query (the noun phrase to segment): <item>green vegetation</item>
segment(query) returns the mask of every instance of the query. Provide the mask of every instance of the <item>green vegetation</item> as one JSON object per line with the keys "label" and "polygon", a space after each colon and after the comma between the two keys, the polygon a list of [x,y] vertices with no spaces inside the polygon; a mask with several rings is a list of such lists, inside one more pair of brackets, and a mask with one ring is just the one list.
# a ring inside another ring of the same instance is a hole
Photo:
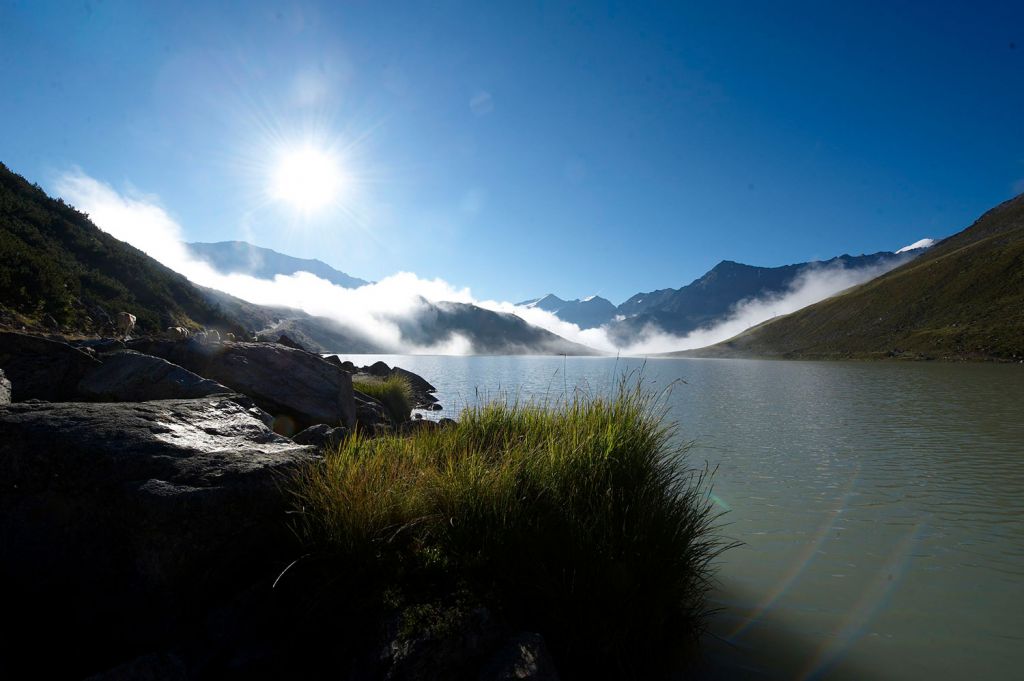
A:
{"label": "green vegetation", "polygon": [[752,329],[728,341],[709,348],[677,354],[720,357],[759,356],[794,358],[879,358],[884,357],[1016,360],[1024,359],[1024,194],[993,208],[967,229],[937,244],[915,260],[856,288]]}
{"label": "green vegetation", "polygon": [[184,277],[163,266],[140,251],[103,232],[89,221],[88,216],[59,200],[51,199],[39,188],[0,164],[0,323],[5,316],[32,325],[48,315],[66,331],[110,331],[111,320],[122,310],[136,314],[139,333],[151,333],[173,325],[191,326],[207,325],[236,332],[243,330],[228,315],[206,301],[200,291]]}
{"label": "green vegetation", "polygon": [[455,593],[463,602],[467,592],[517,629],[543,633],[566,678],[649,678],[649,673],[686,662],[702,626],[711,560],[724,548],[715,538],[705,469],[689,470],[656,397],[624,383],[612,399],[577,396],[556,407],[495,403],[464,411],[457,425],[415,431],[411,436],[353,437],[299,474],[295,491],[302,511],[300,532],[327,568],[316,598],[330,603],[334,628],[344,628],[338,612],[389,605],[443,602]]}
{"label": "green vegetation", "polygon": [[409,420],[413,403],[413,391],[407,378],[397,374],[393,374],[384,378],[362,375],[353,378],[353,385],[354,389],[378,400],[384,405],[386,412],[392,423],[399,424]]}

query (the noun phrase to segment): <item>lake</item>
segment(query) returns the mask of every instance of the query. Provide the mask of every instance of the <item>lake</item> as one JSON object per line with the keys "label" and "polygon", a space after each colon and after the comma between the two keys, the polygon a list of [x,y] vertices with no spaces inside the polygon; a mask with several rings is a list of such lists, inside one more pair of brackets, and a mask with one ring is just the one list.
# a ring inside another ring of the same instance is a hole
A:
{"label": "lake", "polygon": [[713,605],[721,610],[712,618],[704,646],[708,659],[707,678],[796,679],[909,679],[1020,678],[1024,671],[1024,366],[1010,365],[667,359],[642,361],[607,358],[385,356],[341,355],[359,365],[381,360],[419,373],[436,386],[447,417],[485,397],[557,398],[576,387],[606,392],[625,371],[640,370],[654,390],[672,385],[668,416],[679,423],[679,437],[693,442],[689,455],[692,464],[716,466],[713,498],[722,512],[723,536],[743,543],[720,557]]}

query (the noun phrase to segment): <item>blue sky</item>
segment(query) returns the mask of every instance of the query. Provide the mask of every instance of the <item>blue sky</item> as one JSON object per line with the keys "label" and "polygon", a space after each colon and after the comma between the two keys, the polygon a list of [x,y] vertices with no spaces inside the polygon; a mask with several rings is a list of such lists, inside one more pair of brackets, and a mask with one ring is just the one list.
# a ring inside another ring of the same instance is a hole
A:
{"label": "blue sky", "polygon": [[[520,3],[295,3],[61,3],[0,1],[0,162],[51,190],[73,168],[123,192],[157,201],[181,224],[189,240],[244,239],[294,255],[319,258],[355,276],[376,280],[400,269],[470,287],[477,297],[517,301],[552,291],[566,298],[599,293],[618,303],[636,291],[685,285],[724,258],[763,266],[897,248],[925,236],[944,237],[1024,188],[1024,4],[1015,3]],[[280,153],[301,141],[333,150],[349,185],[334,205],[308,216],[268,194]]]}

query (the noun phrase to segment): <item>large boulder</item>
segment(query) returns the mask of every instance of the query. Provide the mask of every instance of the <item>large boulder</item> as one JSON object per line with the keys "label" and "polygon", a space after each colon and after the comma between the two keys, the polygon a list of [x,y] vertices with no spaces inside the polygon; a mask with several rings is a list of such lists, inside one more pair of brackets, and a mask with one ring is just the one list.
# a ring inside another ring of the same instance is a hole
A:
{"label": "large boulder", "polygon": [[195,341],[182,342],[143,340],[130,344],[132,349],[163,358],[188,370],[252,397],[260,407],[273,415],[276,420],[275,430],[286,435],[291,435],[317,423],[353,427],[356,416],[350,375],[318,355],[272,343],[201,344]]}
{"label": "large boulder", "polygon": [[[10,626],[0,642],[0,677],[78,678],[155,650],[167,650],[166,643],[228,629],[224,615],[254,592],[269,593],[274,578],[298,552],[288,521],[291,500],[281,487],[294,468],[315,458],[315,451],[272,433],[245,399],[222,396],[201,399],[121,403],[15,403],[0,408],[0,583],[5,584],[4,615]],[[40,640],[53,643],[60,654],[38,654]]]}
{"label": "large boulder", "polygon": [[198,398],[217,394],[232,393],[230,389],[216,382],[202,377],[160,358],[128,350],[123,350],[104,356],[102,365],[91,370],[78,384],[77,391],[83,399],[103,402]]}
{"label": "large boulder", "polygon": [[33,399],[52,401],[64,401],[77,398],[77,384],[85,375],[99,366],[100,362],[92,356],[65,343],[36,336],[14,332],[0,332],[0,365],[11,382],[11,401],[18,402]]}
{"label": "large boulder", "polygon": [[[360,374],[365,374],[378,378],[386,378],[393,375],[403,376],[409,384],[412,391],[413,400],[413,407],[419,409],[433,409],[438,400],[434,395],[436,388],[422,377],[412,372],[399,367],[389,367],[384,361],[378,361],[370,365],[357,369],[343,366],[346,370]],[[344,364],[351,365],[350,361]]]}

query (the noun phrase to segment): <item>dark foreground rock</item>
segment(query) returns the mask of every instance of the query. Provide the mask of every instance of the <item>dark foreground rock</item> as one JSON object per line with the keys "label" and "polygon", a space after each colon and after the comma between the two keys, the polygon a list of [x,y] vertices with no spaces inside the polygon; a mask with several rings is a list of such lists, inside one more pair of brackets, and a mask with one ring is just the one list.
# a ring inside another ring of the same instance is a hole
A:
{"label": "dark foreground rock", "polygon": [[479,681],[512,681],[521,680],[544,681],[559,681],[559,676],[548,651],[543,637],[535,633],[521,633],[509,637],[492,656],[481,672]]}
{"label": "dark foreground rock", "polygon": [[196,398],[233,392],[228,388],[214,381],[206,379],[163,359],[128,350],[122,350],[104,356],[102,364],[89,372],[78,384],[77,391],[82,398],[92,401],[140,401]]}
{"label": "dark foreground rock", "polygon": [[318,355],[272,343],[248,343],[202,344],[193,340],[183,342],[154,340],[141,340],[130,344],[132,349],[159,357],[253,398],[259,406],[275,417],[275,431],[289,436],[315,424],[352,427],[355,423],[356,413],[352,390],[351,376]]}
{"label": "dark foreground rock", "polygon": [[302,431],[293,436],[292,440],[298,444],[314,446],[320,448],[332,447],[341,443],[349,433],[348,429],[342,426],[336,427],[331,427],[324,424],[317,424]]}
{"label": "dark foreground rock", "polygon": [[61,342],[27,334],[0,331],[0,366],[12,384],[11,399],[16,402],[32,399],[52,401],[64,401],[77,398],[77,384],[87,373],[100,366],[100,362],[88,353]]}
{"label": "dark foreground rock", "polygon": [[[18,403],[0,407],[0,583],[5,584],[4,609],[7,633],[0,640],[0,677],[13,678],[78,678],[180,643],[201,650],[218,650],[218,642],[186,643],[236,630],[248,603],[262,602],[252,594],[268,593],[274,578],[297,553],[286,515],[290,501],[280,486],[291,470],[314,457],[314,451],[271,433],[255,406],[227,397],[130,403]],[[39,653],[41,641],[52,647],[50,653]]]}

